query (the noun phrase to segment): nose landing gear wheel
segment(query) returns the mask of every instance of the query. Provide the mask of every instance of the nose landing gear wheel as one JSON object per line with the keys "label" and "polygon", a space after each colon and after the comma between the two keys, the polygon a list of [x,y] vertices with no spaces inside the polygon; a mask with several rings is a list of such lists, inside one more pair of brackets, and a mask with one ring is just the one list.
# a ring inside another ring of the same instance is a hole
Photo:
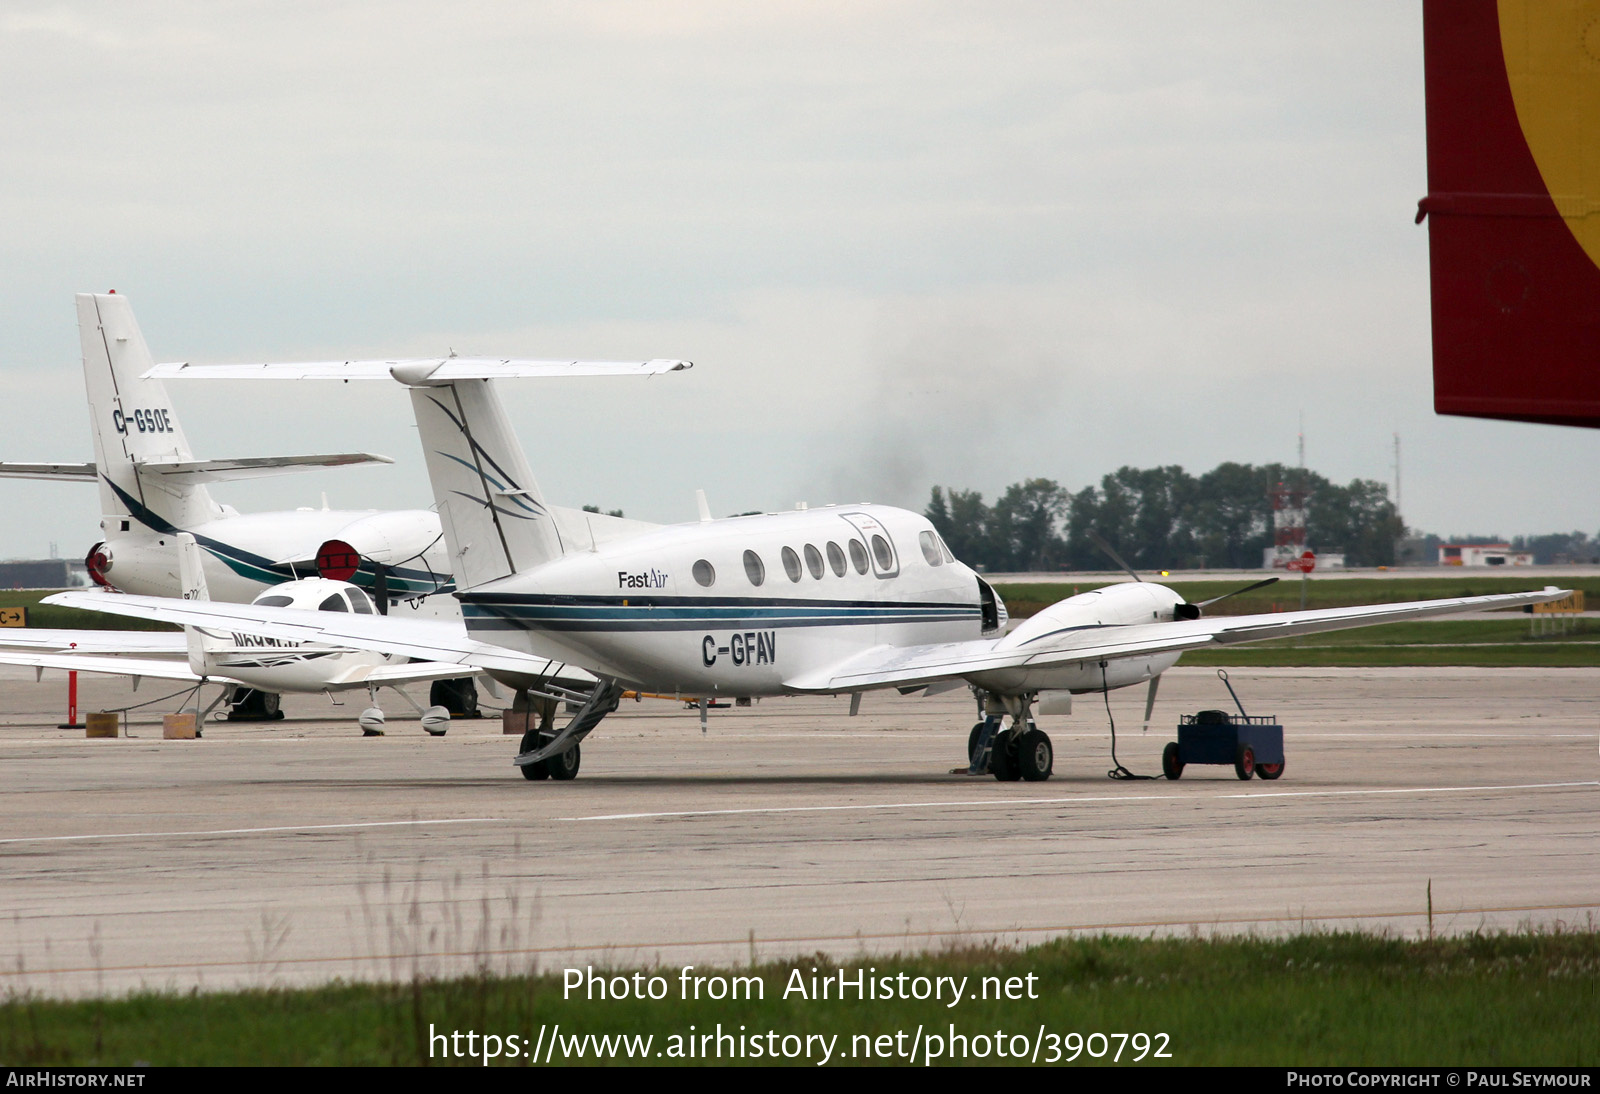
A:
{"label": "nose landing gear wheel", "polygon": [[1178,742],[1169,742],[1164,748],[1162,756],[1162,769],[1166,778],[1170,780],[1180,780],[1185,765],[1181,762]]}
{"label": "nose landing gear wheel", "polygon": [[1248,781],[1256,771],[1256,765],[1253,751],[1248,745],[1239,744],[1235,754],[1235,768],[1238,779]]}
{"label": "nose landing gear wheel", "polygon": [[1034,727],[1022,735],[1017,752],[1017,763],[1021,778],[1027,781],[1043,781],[1050,777],[1053,767],[1053,748],[1049,737],[1041,730]]}

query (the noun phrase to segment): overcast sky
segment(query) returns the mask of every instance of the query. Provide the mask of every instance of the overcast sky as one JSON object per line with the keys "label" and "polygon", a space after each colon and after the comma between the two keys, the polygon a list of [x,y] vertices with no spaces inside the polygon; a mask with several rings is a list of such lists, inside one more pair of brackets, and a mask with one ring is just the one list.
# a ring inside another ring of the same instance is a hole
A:
{"label": "overcast sky", "polygon": [[[72,293],[115,288],[130,299],[157,360],[227,361],[460,352],[539,357],[688,357],[694,371],[646,380],[520,382],[505,393],[548,498],[663,521],[692,520],[697,486],[718,513],[868,499],[922,509],[934,484],[994,493],[1026,477],[1049,477],[1076,491],[1122,465],[1293,462],[1302,412],[1308,465],[1333,479],[1394,479],[1394,433],[1401,435],[1403,516],[1436,533],[1597,530],[1594,487],[1600,432],[1436,417],[1431,410],[1426,231],[1411,222],[1425,179],[1420,3],[650,3],[8,3],[0,9],[0,378],[0,460],[91,459]],[[223,485],[213,493],[241,509],[426,506],[430,500],[406,400],[397,385],[187,385],[174,394],[197,457],[365,449],[396,456],[399,464]],[[0,556],[80,555],[96,537],[98,502],[90,486],[1,482]]]}

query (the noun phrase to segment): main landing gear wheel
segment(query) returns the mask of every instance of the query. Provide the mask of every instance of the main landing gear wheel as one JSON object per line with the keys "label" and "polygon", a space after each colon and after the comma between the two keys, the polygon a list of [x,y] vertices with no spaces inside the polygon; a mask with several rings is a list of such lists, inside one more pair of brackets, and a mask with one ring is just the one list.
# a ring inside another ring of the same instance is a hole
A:
{"label": "main landing gear wheel", "polygon": [[543,762],[551,778],[563,781],[574,779],[579,771],[581,760],[581,752],[579,743],[573,743],[564,751],[546,758]]}
{"label": "main landing gear wheel", "polygon": [[1047,734],[1034,727],[1023,734],[1018,746],[1016,761],[1021,778],[1027,781],[1043,781],[1050,777],[1053,767],[1053,747]]}
{"label": "main landing gear wheel", "polygon": [[1256,771],[1256,765],[1253,751],[1248,745],[1238,744],[1236,751],[1234,764],[1237,776],[1241,780],[1249,780]]}
{"label": "main landing gear wheel", "polygon": [[998,781],[1018,781],[1022,776],[1017,745],[1012,731],[1008,729],[996,733],[992,742],[989,770]]}
{"label": "main landing gear wheel", "polygon": [[1277,780],[1283,772],[1284,762],[1277,763],[1256,763],[1255,768],[1255,775],[1264,780]]}
{"label": "main landing gear wheel", "polygon": [[1162,769],[1166,778],[1170,780],[1180,780],[1185,765],[1181,762],[1178,742],[1169,742],[1164,748],[1162,756]]}
{"label": "main landing gear wheel", "polygon": [[969,764],[975,759],[979,741],[984,726],[984,722],[978,722],[972,728],[969,734],[967,745],[967,753],[969,760]]}
{"label": "main landing gear wheel", "polygon": [[[544,780],[550,775],[547,767],[548,759],[523,766],[520,769],[525,779],[532,781]],[[538,731],[529,729],[522,737],[519,746],[519,752],[526,752],[531,751],[538,747]]]}

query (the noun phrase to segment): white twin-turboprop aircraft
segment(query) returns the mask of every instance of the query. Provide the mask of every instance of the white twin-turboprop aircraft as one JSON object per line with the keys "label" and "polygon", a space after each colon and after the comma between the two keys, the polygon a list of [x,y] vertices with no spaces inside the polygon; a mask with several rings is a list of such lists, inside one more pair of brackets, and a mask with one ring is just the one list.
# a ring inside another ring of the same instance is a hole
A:
{"label": "white twin-turboprop aircraft", "polygon": [[[894,687],[904,692],[971,686],[988,715],[968,739],[969,771],[1003,779],[1048,779],[1054,765],[1051,741],[1033,722],[1033,704],[1041,692],[1098,692],[1151,681],[1191,649],[1546,601],[1565,595],[1563,590],[1209,619],[1170,588],[1136,580],[1064,599],[1005,634],[1006,609],[985,580],[954,558],[926,518],[902,509],[865,504],[712,520],[702,504],[701,520],[604,542],[571,540],[546,504],[488,376],[453,372],[449,360],[349,366],[160,366],[153,375],[370,378],[391,376],[409,388],[466,624],[466,634],[421,633],[409,620],[75,592],[56,594],[48,602],[340,646],[360,647],[478,668],[516,690],[516,709],[541,711],[541,721],[526,730],[515,762],[528,779],[577,775],[581,742],[617,704],[625,688],[690,697],[851,693]],[[665,372],[687,367],[685,362],[652,362],[619,372]],[[567,726],[553,724],[558,699],[578,707]],[[572,665],[597,677],[592,687],[576,687]],[[495,376],[550,374],[509,365]]]}

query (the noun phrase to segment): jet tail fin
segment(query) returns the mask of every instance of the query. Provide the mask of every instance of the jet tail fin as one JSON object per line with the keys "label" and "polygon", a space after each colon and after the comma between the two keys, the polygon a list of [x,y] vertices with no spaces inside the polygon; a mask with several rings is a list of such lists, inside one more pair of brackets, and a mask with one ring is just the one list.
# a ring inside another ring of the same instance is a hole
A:
{"label": "jet tail fin", "polygon": [[189,463],[194,459],[162,381],[142,377],[154,364],[126,297],[113,294],[79,294],[76,299],[85,381],[89,403],[103,513],[110,519],[132,518],[152,531],[167,532],[217,518],[222,512],[202,486],[140,472],[143,463]]}
{"label": "jet tail fin", "polygon": [[1600,427],[1600,170],[1600,29],[1600,0],[1576,0],[1558,4],[1531,0],[1424,0],[1428,194],[1419,204],[1417,221],[1428,220],[1431,276],[1435,406],[1437,413]]}

